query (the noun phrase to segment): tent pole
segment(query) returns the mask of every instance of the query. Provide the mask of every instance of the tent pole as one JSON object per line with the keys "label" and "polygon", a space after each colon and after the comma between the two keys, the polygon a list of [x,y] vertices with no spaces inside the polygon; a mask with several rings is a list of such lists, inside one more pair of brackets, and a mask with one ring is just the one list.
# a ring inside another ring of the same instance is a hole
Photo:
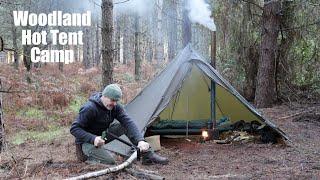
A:
{"label": "tent pole", "polygon": [[[216,109],[215,105],[216,89],[216,84],[212,79],[211,82],[211,91],[210,95],[211,109],[211,123],[209,123],[209,129],[213,129],[213,139],[218,139],[218,133],[216,123]],[[211,66],[214,68],[216,68],[216,31],[211,31]]]}

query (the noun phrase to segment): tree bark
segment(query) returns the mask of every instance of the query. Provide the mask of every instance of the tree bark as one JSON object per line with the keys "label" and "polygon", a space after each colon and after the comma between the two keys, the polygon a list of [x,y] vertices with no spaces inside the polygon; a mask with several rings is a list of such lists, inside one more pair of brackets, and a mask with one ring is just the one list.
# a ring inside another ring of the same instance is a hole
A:
{"label": "tree bark", "polygon": [[162,8],[163,0],[160,0],[155,3],[159,3],[155,6],[157,6],[160,8],[156,8],[156,30],[155,47],[155,58],[157,62],[158,63],[164,60],[164,52],[163,41],[163,37],[162,20],[163,20],[162,15]]}
{"label": "tree bark", "polygon": [[[0,152],[4,151],[5,147],[5,133],[4,124],[3,111],[2,94],[0,91],[0,128],[1,126],[0,131]],[[2,82],[0,77],[0,89],[2,89]]]}
{"label": "tree bark", "polygon": [[139,24],[140,19],[139,15],[136,15],[135,18],[135,49],[134,53],[135,59],[135,80],[137,81],[141,80],[141,56],[140,49],[140,34],[141,34],[139,26],[140,26],[140,22]]}
{"label": "tree bark", "polygon": [[99,25],[97,21],[97,24],[95,34],[96,42],[95,47],[96,45],[95,50],[95,63],[97,67],[100,63],[101,56],[100,49],[100,42],[99,29],[98,25]]}
{"label": "tree bark", "polygon": [[252,25],[252,14],[251,9],[252,4],[250,3],[254,3],[254,0],[249,0],[247,4],[246,2],[243,8],[243,17],[240,34],[239,35],[239,44],[240,58],[241,66],[244,68],[245,72],[245,78],[243,92],[244,97],[249,101],[253,102],[255,98],[256,86],[256,80],[258,68],[259,52],[257,45],[255,42],[255,40],[252,36],[254,28]]}
{"label": "tree bark", "polygon": [[147,36],[146,48],[145,53],[145,57],[146,61],[151,63],[153,59],[153,35],[152,31],[153,23],[153,18],[151,15],[149,18],[148,16],[147,23],[147,32],[149,32]]}
{"label": "tree bark", "polygon": [[[279,47],[279,52],[276,65],[277,65],[276,70],[276,88],[277,96],[280,100],[282,95],[286,92],[289,92],[283,87],[287,87],[284,85],[287,84],[290,86],[293,81],[291,78],[294,76],[290,76],[292,72],[293,66],[293,65],[288,58],[289,52],[295,39],[295,35],[296,33],[294,29],[290,30],[290,27],[292,27],[294,23],[294,19],[295,5],[292,1],[286,0],[282,2],[282,6],[283,18],[282,18],[280,23],[281,29],[281,39]],[[289,29],[287,30],[282,31],[282,29]]]}
{"label": "tree bark", "polygon": [[115,54],[114,52],[115,58],[113,59],[117,62],[120,62],[120,47],[121,33],[120,20],[119,16],[116,21],[116,28],[115,37],[116,35],[115,40]]}
{"label": "tree bark", "polygon": [[19,67],[18,50],[17,41],[17,32],[16,32],[17,30],[14,24],[12,14],[11,12],[11,17],[12,21],[11,26],[12,42],[14,50],[14,65],[15,69],[18,69]]}
{"label": "tree bark", "polygon": [[243,57],[248,59],[245,60],[246,62],[244,67],[245,71],[244,91],[244,97],[249,101],[254,101],[255,97],[256,87],[257,81],[256,79],[257,75],[257,71],[259,55],[254,45],[250,46],[246,49],[246,55],[248,55]]}
{"label": "tree bark", "polygon": [[75,63],[76,62],[80,61],[79,60],[79,54],[78,49],[79,49],[77,45],[73,45],[72,48],[74,52]]}
{"label": "tree bark", "polygon": [[91,61],[90,66],[92,67],[96,65],[95,58],[95,40],[96,42],[95,35],[95,25],[93,22],[93,27],[90,27],[90,48],[91,46],[90,51],[91,49],[90,54],[90,63]]}
{"label": "tree bark", "polygon": [[[58,65],[59,70],[62,72],[63,72],[63,68],[64,64],[63,66],[64,62],[59,62]],[[59,50],[61,49],[65,49],[64,48],[62,45],[58,44],[57,47]],[[39,62],[39,64],[40,64],[40,63]]]}
{"label": "tree bark", "polygon": [[122,16],[124,16],[123,21],[124,21],[123,23],[127,25],[123,30],[123,64],[127,64],[131,58],[131,51],[130,47],[131,43],[130,36],[131,33],[130,28],[131,27],[130,16],[124,15]]}
{"label": "tree bark", "polygon": [[278,13],[280,9],[280,1],[272,0],[265,0],[263,9],[262,20],[262,40],[260,50],[261,52],[261,56],[259,60],[258,74],[257,79],[257,84],[255,102],[258,108],[262,108],[267,107],[271,107],[275,101],[276,94],[275,79],[275,64],[277,45],[277,39],[279,32],[280,17]]}
{"label": "tree bark", "polygon": [[32,65],[30,51],[31,48],[30,47],[26,45],[26,46],[23,47],[23,61],[26,68],[28,72],[31,70]]}
{"label": "tree bark", "polygon": [[174,58],[176,54],[177,43],[178,41],[177,32],[177,1],[175,0],[171,0],[169,1],[168,16],[168,27],[167,27],[169,32],[168,33],[168,58],[170,62]]}
{"label": "tree bark", "polygon": [[112,77],[113,73],[113,51],[112,47],[113,25],[113,0],[102,0],[102,28],[101,32],[102,38],[102,88],[111,83],[112,83],[113,79]]}
{"label": "tree bark", "polygon": [[[183,29],[182,27],[183,31],[183,44],[184,48],[189,42],[190,44],[192,37],[191,25],[191,22],[188,15],[189,11],[188,10],[184,8],[183,13]],[[187,0],[184,0],[184,4],[188,3],[187,2]]]}
{"label": "tree bark", "polygon": [[83,49],[83,64],[86,70],[87,69],[90,67],[90,45],[89,41],[90,37],[89,34],[90,32],[88,28],[89,27],[85,27],[84,31],[84,35],[83,42],[84,40]]}

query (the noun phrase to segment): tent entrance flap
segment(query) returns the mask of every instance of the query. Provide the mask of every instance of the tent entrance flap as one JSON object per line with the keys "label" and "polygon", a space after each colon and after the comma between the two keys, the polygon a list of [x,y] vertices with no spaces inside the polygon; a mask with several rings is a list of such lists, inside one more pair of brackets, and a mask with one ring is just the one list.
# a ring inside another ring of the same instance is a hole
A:
{"label": "tent entrance flap", "polygon": [[210,90],[208,87],[208,78],[194,65],[192,65],[190,73],[183,82],[177,94],[174,95],[166,108],[159,114],[159,118],[149,127],[149,130],[157,134],[197,134],[201,133],[201,130],[208,127],[208,122],[211,121],[210,98]]}
{"label": "tent entrance flap", "polygon": [[[149,126],[148,131],[154,134],[178,134],[182,135],[191,133],[192,134],[200,134],[202,129],[206,129],[212,124],[212,115],[211,110],[212,106],[211,101],[212,97],[211,90],[211,81],[214,81],[202,72],[202,71],[198,66],[192,65],[190,73],[181,86],[177,94],[172,97],[167,107],[161,112],[156,120]],[[262,123],[256,115],[251,112],[232,94],[220,85],[216,84],[214,96],[215,112],[216,121],[218,124],[220,120],[226,118],[229,120],[230,126],[240,121],[243,121],[248,123],[255,121]],[[219,125],[217,128],[220,129]]]}

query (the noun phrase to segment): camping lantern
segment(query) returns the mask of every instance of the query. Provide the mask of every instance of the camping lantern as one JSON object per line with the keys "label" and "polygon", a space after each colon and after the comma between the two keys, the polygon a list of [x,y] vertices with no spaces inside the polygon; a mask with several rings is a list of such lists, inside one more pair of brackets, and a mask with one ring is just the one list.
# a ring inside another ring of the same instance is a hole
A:
{"label": "camping lantern", "polygon": [[207,140],[208,140],[209,135],[208,131],[204,130],[203,130],[201,134],[202,136],[202,140],[203,142]]}
{"label": "camping lantern", "polygon": [[206,139],[209,137],[208,132],[209,131],[203,130],[202,132],[202,136],[205,140]]}

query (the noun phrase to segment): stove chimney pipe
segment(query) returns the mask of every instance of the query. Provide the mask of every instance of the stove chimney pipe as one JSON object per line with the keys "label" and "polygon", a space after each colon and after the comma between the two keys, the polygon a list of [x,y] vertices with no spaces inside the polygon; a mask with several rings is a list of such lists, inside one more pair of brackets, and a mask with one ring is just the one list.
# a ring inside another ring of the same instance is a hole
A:
{"label": "stove chimney pipe", "polygon": [[[219,139],[219,132],[217,128],[216,117],[216,109],[215,105],[216,93],[216,84],[212,79],[211,81],[211,102],[211,121],[208,128],[212,130],[212,138],[215,139]],[[216,31],[211,31],[210,36],[211,34],[211,63],[210,63],[213,68],[216,68]]]}

